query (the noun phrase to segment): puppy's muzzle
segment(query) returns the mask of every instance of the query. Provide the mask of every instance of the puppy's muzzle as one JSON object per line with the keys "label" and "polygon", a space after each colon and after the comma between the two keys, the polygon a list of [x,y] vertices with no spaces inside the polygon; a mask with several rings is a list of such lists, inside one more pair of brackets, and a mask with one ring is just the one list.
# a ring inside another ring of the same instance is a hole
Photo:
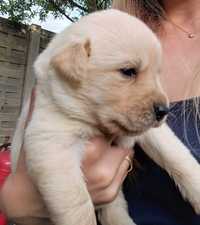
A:
{"label": "puppy's muzzle", "polygon": [[167,105],[161,104],[154,104],[154,105],[153,107],[156,120],[159,122],[167,115],[169,111],[169,107],[165,106]]}

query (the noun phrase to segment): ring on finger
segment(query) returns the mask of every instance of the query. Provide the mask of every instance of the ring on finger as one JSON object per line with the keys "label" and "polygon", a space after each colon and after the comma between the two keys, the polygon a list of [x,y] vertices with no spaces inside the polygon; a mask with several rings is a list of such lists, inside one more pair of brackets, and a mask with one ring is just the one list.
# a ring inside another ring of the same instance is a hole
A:
{"label": "ring on finger", "polygon": [[127,173],[131,172],[133,169],[133,164],[131,158],[128,156],[126,156],[125,159],[129,164],[129,169],[128,167]]}

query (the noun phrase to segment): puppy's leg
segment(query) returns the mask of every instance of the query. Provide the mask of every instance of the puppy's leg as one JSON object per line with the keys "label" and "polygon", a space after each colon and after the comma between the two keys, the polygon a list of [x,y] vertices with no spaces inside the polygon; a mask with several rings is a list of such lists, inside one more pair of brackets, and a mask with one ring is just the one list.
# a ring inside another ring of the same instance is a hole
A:
{"label": "puppy's leg", "polygon": [[169,127],[165,123],[161,127],[157,128],[153,128],[144,134],[141,138],[139,142],[141,146],[147,154],[159,165],[166,170],[173,179],[179,188],[184,198],[188,199],[198,214],[200,213],[200,166],[198,163],[188,150],[182,143],[174,134]]}
{"label": "puppy's leg", "polygon": [[98,218],[102,225],[136,225],[132,220],[128,214],[128,210],[126,201],[123,195],[122,191],[121,190],[115,200],[111,203],[104,206],[98,211]]}
{"label": "puppy's leg", "polygon": [[67,137],[63,134],[59,134],[52,133],[47,136],[47,131],[40,133],[36,132],[25,136],[26,160],[29,172],[38,188],[46,204],[52,220],[55,225],[96,225],[96,219],[94,211],[94,208],[87,190],[80,167],[81,153],[83,150],[84,144],[79,140],[72,140],[70,137],[70,143],[66,141]]}

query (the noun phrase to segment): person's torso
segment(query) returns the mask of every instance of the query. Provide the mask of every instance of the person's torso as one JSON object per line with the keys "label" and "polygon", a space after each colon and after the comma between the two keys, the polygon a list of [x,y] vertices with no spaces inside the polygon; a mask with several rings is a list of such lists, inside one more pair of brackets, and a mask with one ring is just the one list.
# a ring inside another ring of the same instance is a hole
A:
{"label": "person's torso", "polygon": [[[158,166],[144,154],[142,150],[138,147],[136,150],[136,160],[140,163],[141,168],[137,170],[135,176],[126,180],[124,187],[125,196],[128,202],[130,215],[132,216],[137,225],[200,225],[200,216],[197,216],[189,203],[184,201],[182,197],[174,183],[170,178],[167,173]],[[188,147],[196,159],[200,162],[200,122],[198,113],[193,108],[194,101],[192,99],[187,101],[180,101],[175,104],[171,104],[171,108],[167,123],[184,144]]]}

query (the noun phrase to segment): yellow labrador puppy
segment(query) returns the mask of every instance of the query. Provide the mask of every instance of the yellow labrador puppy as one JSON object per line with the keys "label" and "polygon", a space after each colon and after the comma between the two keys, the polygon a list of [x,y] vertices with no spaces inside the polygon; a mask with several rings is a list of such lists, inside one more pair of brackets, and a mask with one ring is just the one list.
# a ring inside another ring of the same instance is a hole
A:
{"label": "yellow labrador puppy", "polygon": [[[94,207],[86,187],[86,183],[81,168],[81,162],[86,144],[90,138],[96,135],[104,135],[109,139],[114,137],[119,145],[132,148],[136,141],[143,147],[145,152],[158,164],[167,171],[175,181],[184,197],[190,201],[198,214],[200,210],[200,166],[183,144],[176,138],[172,132],[163,122],[168,110],[168,102],[159,82],[159,76],[161,69],[161,47],[156,37],[148,27],[136,18],[116,10],[109,10],[95,13],[85,17],[65,30],[54,38],[46,49],[36,60],[35,67],[37,77],[36,100],[32,118],[23,135],[23,122],[28,110],[25,107],[19,121],[13,144],[13,172],[16,167],[19,150],[23,139],[27,165],[29,173],[41,194],[50,214],[51,219],[55,225],[95,225],[96,221]],[[127,207],[121,191],[112,203],[102,207],[99,217],[103,225],[134,225],[127,212]]]}

